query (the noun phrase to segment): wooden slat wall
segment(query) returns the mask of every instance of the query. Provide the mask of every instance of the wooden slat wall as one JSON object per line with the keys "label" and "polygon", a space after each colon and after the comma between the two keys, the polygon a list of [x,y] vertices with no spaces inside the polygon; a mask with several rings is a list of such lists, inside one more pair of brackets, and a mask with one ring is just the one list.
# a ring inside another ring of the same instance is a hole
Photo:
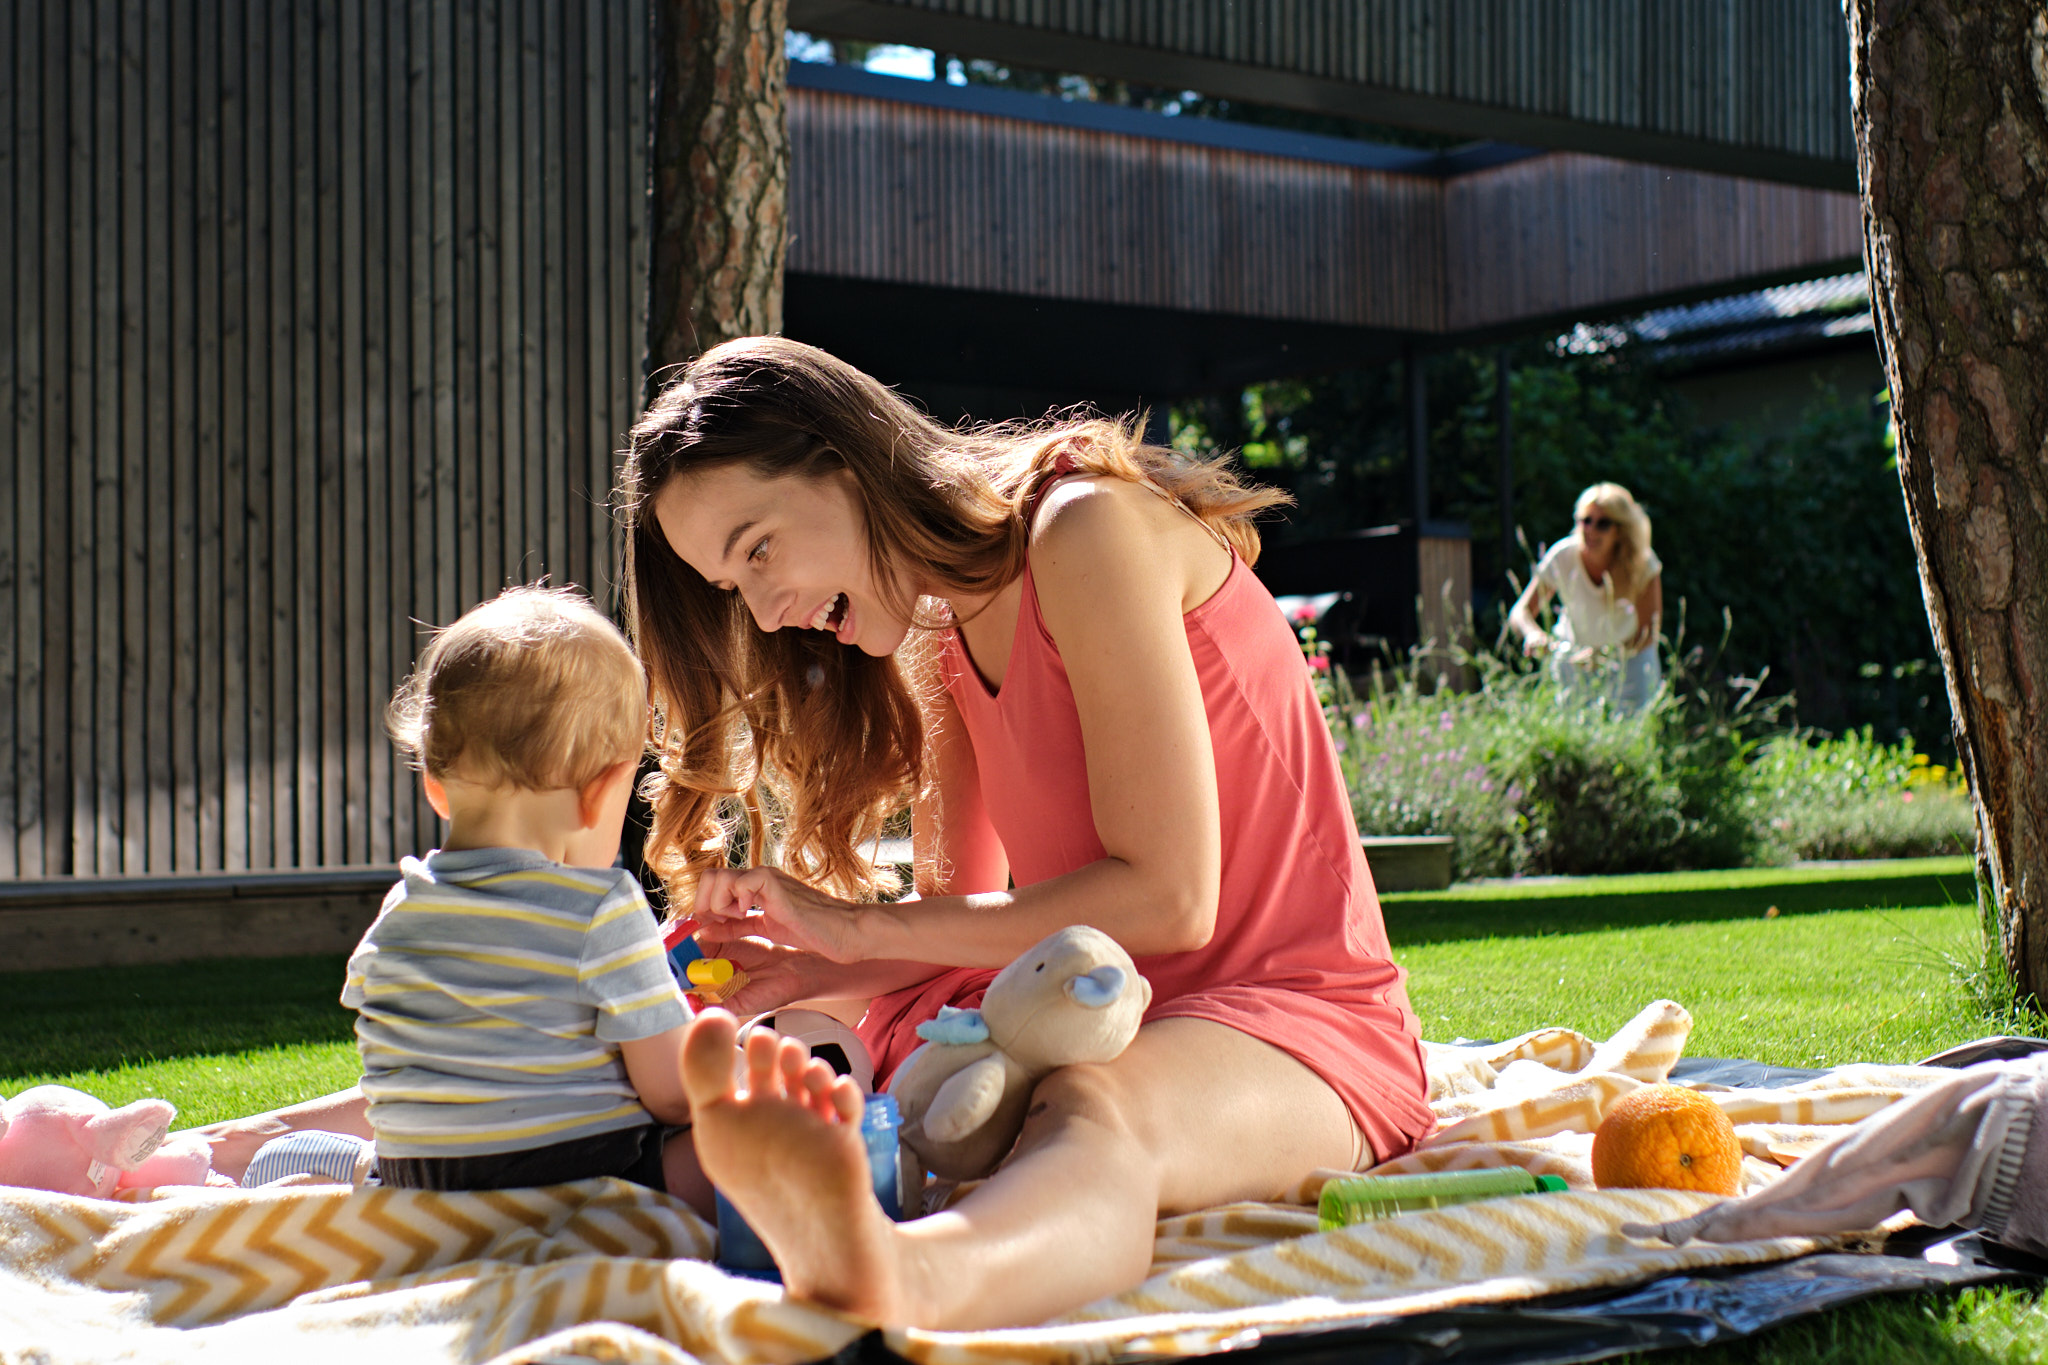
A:
{"label": "wooden slat wall", "polygon": [[0,877],[33,877],[386,863],[432,839],[431,818],[380,731],[383,705],[416,653],[420,622],[442,623],[506,583],[548,576],[609,594],[613,544],[604,495],[639,393],[644,292],[645,0],[26,0],[0,6],[0,717]]}
{"label": "wooden slat wall", "polygon": [[1553,154],[1452,179],[1445,184],[1445,324],[1454,331],[1612,309],[1618,301],[1640,300],[1860,260],[1862,232],[1858,199],[1848,194],[1689,171],[1676,171],[1578,154]]}
{"label": "wooden slat wall", "polygon": [[1453,333],[1572,313],[1597,313],[1693,289],[1740,286],[1791,271],[1837,266],[1861,254],[1860,216],[1854,195],[1566,153],[1536,157],[1446,180],[994,117],[970,112],[800,88],[791,90],[791,270],[825,275],[1426,333]]}
{"label": "wooden slat wall", "polygon": [[[1103,74],[1105,59],[1127,75],[1131,52],[1146,52],[1338,82],[1446,103],[1605,125],[1634,132],[1766,150],[1854,167],[1846,32],[1838,0],[792,0],[791,23],[840,36],[914,40],[919,15],[980,24],[983,36],[1002,28],[1075,40],[1062,51],[1068,69]],[[955,47],[972,55],[1005,55],[998,48]],[[954,28],[955,42],[970,43],[978,30]]]}
{"label": "wooden slat wall", "polygon": [[1198,311],[1401,329],[1442,328],[1441,186],[1429,178],[994,117],[797,88],[791,91],[790,271]]}

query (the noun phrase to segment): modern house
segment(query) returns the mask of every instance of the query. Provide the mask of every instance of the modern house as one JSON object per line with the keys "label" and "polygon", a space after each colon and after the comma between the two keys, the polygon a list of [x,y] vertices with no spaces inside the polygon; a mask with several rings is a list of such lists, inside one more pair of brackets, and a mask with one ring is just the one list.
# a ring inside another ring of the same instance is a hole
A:
{"label": "modern house", "polygon": [[[432,842],[432,819],[382,733],[381,710],[422,635],[508,582],[547,577],[610,593],[615,546],[606,494],[643,382],[649,79],[647,0],[193,1],[114,7],[27,0],[0,11],[0,873],[0,938],[24,965],[161,953],[199,921],[162,913],[178,897],[228,925],[261,922],[279,952],[346,946],[390,862]],[[1833,0],[1701,0],[1675,19],[1653,0],[1129,0],[1075,7],[1020,0],[791,0],[792,26],[1454,133],[1474,143],[1438,153],[801,64],[790,71],[791,202],[786,331],[835,350],[946,413],[1002,416],[1068,400],[1137,407],[1190,391],[1541,331],[1854,268],[1860,254],[1843,23]]]}

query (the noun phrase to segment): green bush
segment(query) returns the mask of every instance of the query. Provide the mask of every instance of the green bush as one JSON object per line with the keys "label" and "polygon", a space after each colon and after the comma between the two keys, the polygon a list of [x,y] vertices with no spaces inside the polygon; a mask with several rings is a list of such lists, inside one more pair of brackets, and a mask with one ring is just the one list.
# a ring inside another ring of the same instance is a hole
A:
{"label": "green bush", "polygon": [[1618,714],[1602,701],[1563,696],[1546,674],[1516,660],[1484,654],[1465,659],[1479,685],[1463,692],[1436,685],[1414,667],[1379,672],[1361,689],[1334,673],[1321,683],[1326,709],[1362,832],[1371,835],[1450,834],[1455,878],[1548,874],[1579,875],[1746,866],[1808,859],[1916,856],[1968,850],[1971,824],[1968,801],[1943,772],[1907,744],[1885,745],[1865,730],[1834,739],[1784,725],[1779,703],[1761,700],[1757,680],[1697,682],[1706,671],[1697,652],[1670,658],[1668,684],[1641,715]]}
{"label": "green bush", "polygon": [[1603,704],[1563,699],[1546,675],[1486,666],[1481,687],[1469,692],[1424,691],[1409,677],[1375,688],[1367,698],[1335,702],[1331,709],[1361,830],[1371,834],[1453,834],[1456,877],[1605,873],[1741,865],[1755,842],[1740,780],[1730,780],[1728,747],[1688,731],[1678,707],[1664,700],[1643,716],[1617,715]]}
{"label": "green bush", "polygon": [[1830,739],[1799,731],[1775,736],[1762,746],[1750,771],[1752,818],[1777,860],[1928,856],[1968,852],[1973,848],[1974,815],[1966,793],[1937,765],[1905,743],[1886,745],[1866,729]]}

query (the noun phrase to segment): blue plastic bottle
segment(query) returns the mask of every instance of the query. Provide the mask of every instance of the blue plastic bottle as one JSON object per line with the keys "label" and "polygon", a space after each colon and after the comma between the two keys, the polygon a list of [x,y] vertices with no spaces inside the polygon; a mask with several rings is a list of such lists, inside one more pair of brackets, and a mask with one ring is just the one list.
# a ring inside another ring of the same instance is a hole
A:
{"label": "blue plastic bottle", "polygon": [[873,1188],[879,1203],[892,1220],[901,1218],[901,1202],[899,1184],[900,1113],[894,1095],[880,1094],[867,1097],[862,1120],[862,1133],[867,1149]]}
{"label": "blue plastic bottle", "polygon": [[[899,1113],[894,1096],[884,1094],[867,1097],[860,1128],[867,1151],[872,1184],[878,1202],[891,1219],[900,1218],[899,1165]],[[718,1241],[716,1264],[732,1273],[780,1282],[780,1275],[767,1248],[721,1192],[716,1195]]]}

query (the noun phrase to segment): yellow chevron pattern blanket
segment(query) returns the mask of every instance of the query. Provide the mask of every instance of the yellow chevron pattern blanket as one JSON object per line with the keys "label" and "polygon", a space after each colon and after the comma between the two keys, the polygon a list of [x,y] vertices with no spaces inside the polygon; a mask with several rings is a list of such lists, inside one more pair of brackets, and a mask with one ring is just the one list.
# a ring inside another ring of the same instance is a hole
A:
{"label": "yellow chevron pattern blanket", "polygon": [[[0,1362],[48,1365],[260,1359],[299,1365],[524,1365],[575,1359],[654,1365],[789,1365],[830,1355],[866,1330],[863,1325],[785,1298],[775,1286],[725,1276],[707,1262],[713,1233],[679,1202],[619,1181],[600,1180],[547,1189],[453,1194],[324,1186],[167,1190],[139,1203],[100,1201],[22,1190],[0,1191]],[[923,1365],[1050,1365],[1209,1353],[1243,1346],[1267,1334],[1633,1282],[1695,1267],[1786,1259],[1820,1245],[1804,1239],[1676,1248],[1630,1241],[1616,1227],[1686,1217],[1710,1201],[1694,1193],[1592,1191],[1588,1167],[1592,1127],[1620,1094],[1669,1075],[1691,1023],[1682,1008],[1659,1001],[1604,1045],[1556,1028],[1491,1046],[1431,1048],[1431,1097],[1442,1126],[1424,1146],[1378,1173],[1513,1164],[1567,1177],[1572,1192],[1481,1203],[1320,1234],[1311,1205],[1324,1175],[1304,1183],[1292,1204],[1238,1205],[1160,1221],[1152,1278],[1041,1327],[978,1334],[890,1330],[890,1346]],[[1766,1180],[1814,1141],[1949,1073],[1913,1067],[1854,1067],[1784,1091],[1710,1091],[1739,1126],[1752,1182]]]}

